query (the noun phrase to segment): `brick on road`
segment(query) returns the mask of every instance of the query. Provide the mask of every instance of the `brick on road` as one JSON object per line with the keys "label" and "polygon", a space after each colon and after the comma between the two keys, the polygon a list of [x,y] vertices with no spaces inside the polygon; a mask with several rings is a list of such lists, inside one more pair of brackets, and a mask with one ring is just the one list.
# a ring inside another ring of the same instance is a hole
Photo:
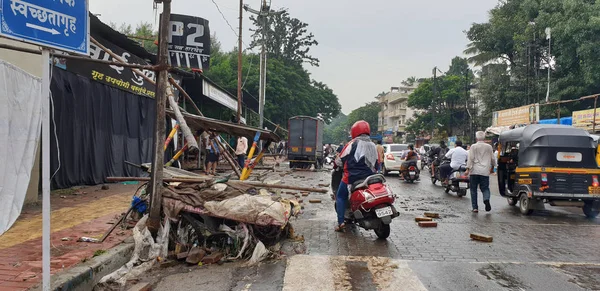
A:
{"label": "brick on road", "polygon": [[432,221],[433,219],[429,217],[416,217],[415,220],[417,222],[428,221]]}
{"label": "brick on road", "polygon": [[321,203],[321,199],[311,199],[310,198],[309,203]]}
{"label": "brick on road", "polygon": [[440,217],[439,214],[440,213],[430,212],[426,212],[425,211],[424,216],[432,218],[438,218]]}
{"label": "brick on road", "polygon": [[433,221],[422,221],[417,223],[421,227],[437,227],[437,222]]}
{"label": "brick on road", "polygon": [[471,233],[470,236],[471,239],[484,242],[491,242],[493,241],[493,237],[492,236],[476,233]]}

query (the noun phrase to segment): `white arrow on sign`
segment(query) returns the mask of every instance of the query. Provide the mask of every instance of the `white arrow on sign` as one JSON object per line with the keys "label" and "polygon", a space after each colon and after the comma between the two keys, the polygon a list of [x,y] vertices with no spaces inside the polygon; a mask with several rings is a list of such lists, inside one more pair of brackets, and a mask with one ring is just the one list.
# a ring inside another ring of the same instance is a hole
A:
{"label": "white arrow on sign", "polygon": [[26,25],[27,27],[43,31],[50,33],[54,35],[60,34],[60,32],[53,28],[54,29],[51,29],[44,27],[36,25],[30,23],[26,23]]}

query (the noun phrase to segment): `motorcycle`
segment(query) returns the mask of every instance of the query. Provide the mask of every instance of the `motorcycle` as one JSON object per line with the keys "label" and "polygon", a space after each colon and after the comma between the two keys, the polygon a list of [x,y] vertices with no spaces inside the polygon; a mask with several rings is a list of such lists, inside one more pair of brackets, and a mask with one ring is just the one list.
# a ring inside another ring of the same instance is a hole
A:
{"label": "motorcycle", "polygon": [[431,167],[430,165],[431,173],[431,183],[435,185],[437,181],[442,181],[440,172],[439,168],[444,164],[446,164],[450,163],[450,160],[444,159],[441,162],[437,156],[431,160]]}
{"label": "motorcycle", "polygon": [[457,197],[462,197],[466,195],[467,191],[470,187],[469,177],[465,175],[466,168],[462,165],[458,170],[454,170],[451,172],[449,181],[447,185],[445,185],[445,192],[448,193],[451,191],[457,193]]}
{"label": "motorcycle", "polygon": [[426,155],[422,155],[422,159],[421,168],[422,171],[425,170],[426,167],[428,170],[432,168],[431,167],[432,160],[429,156],[425,154]]}
{"label": "motorcycle", "polygon": [[420,173],[420,171],[417,166],[417,161],[410,161],[407,167],[401,170],[401,173],[402,177],[406,182],[411,183],[419,179]]}
{"label": "motorcycle", "polygon": [[[379,239],[387,239],[391,233],[390,224],[393,218],[398,217],[399,213],[393,205],[396,197],[387,185],[384,176],[380,174],[376,174],[354,183],[350,187],[350,196],[345,215],[346,223],[355,224],[367,230],[373,230]],[[333,172],[332,179],[332,188],[336,178],[336,172]],[[337,192],[337,188],[333,193],[332,198],[335,200]]]}

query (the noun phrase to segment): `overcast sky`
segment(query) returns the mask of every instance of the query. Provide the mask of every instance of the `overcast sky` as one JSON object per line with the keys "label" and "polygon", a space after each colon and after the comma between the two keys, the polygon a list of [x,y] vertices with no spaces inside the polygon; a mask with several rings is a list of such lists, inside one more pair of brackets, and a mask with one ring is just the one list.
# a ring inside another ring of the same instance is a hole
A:
{"label": "overcast sky", "polygon": [[[330,86],[338,96],[344,114],[371,101],[379,93],[399,84],[409,76],[429,77],[434,66],[447,70],[451,58],[461,54],[468,42],[463,31],[468,29],[471,23],[486,21],[489,10],[497,4],[497,0],[337,0],[272,0],[272,9],[288,8],[291,16],[309,24],[308,30],[313,32],[320,45],[312,49],[312,55],[320,59],[320,67],[307,67],[313,78]],[[105,22],[126,23],[134,25],[142,21],[158,24],[158,12],[153,11],[153,0],[89,0],[91,13],[101,14],[100,19]],[[198,16],[209,20],[211,32],[216,32],[218,39],[226,50],[236,45],[236,36],[218,11],[212,0],[172,0],[172,13]],[[235,0],[214,0],[233,28],[237,31],[239,2]],[[244,42],[249,45],[249,14],[244,14]],[[261,0],[243,0],[254,8],[259,8]]]}

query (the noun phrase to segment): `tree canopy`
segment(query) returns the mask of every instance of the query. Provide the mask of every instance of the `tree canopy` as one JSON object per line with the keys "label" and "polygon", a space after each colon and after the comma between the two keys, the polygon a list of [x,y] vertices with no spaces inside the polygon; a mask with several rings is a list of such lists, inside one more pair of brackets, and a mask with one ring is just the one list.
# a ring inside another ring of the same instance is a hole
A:
{"label": "tree canopy", "polygon": [[290,16],[288,10],[282,10],[272,14],[266,19],[262,16],[251,16],[251,20],[255,26],[252,36],[253,40],[249,47],[253,48],[261,46],[263,32],[266,32],[265,36],[266,40],[265,45],[269,58],[277,58],[289,64],[298,64],[307,63],[313,66],[319,66],[319,60],[315,57],[309,54],[311,47],[318,45],[318,41],[314,37],[313,33],[307,31],[308,24]]}
{"label": "tree canopy", "polygon": [[[474,23],[465,34],[471,42],[465,52],[470,55],[469,61],[473,64],[483,66],[480,83],[480,92],[486,109],[484,114],[489,116],[492,111],[544,101],[546,96],[547,78],[547,70],[551,69],[550,92],[550,101],[574,99],[583,96],[598,93],[600,61],[598,57],[600,50],[600,1],[580,0],[556,1],[548,0],[504,0],[491,10],[489,20],[484,23]],[[584,109],[592,104],[587,102],[565,104],[560,108],[566,111]],[[545,106],[547,117],[553,117],[553,108]],[[551,42],[546,32],[547,27],[551,29]]]}
{"label": "tree canopy", "polygon": [[470,95],[469,91],[470,85],[473,79],[473,73],[469,70],[467,59],[458,57],[454,57],[451,61],[450,67],[446,73],[434,79],[433,78],[421,80],[420,84],[408,98],[408,106],[420,111],[408,121],[406,130],[411,135],[423,135],[429,133],[434,129],[443,131],[450,135],[460,135],[469,136],[469,122],[464,122],[470,119],[467,109],[467,105]]}

